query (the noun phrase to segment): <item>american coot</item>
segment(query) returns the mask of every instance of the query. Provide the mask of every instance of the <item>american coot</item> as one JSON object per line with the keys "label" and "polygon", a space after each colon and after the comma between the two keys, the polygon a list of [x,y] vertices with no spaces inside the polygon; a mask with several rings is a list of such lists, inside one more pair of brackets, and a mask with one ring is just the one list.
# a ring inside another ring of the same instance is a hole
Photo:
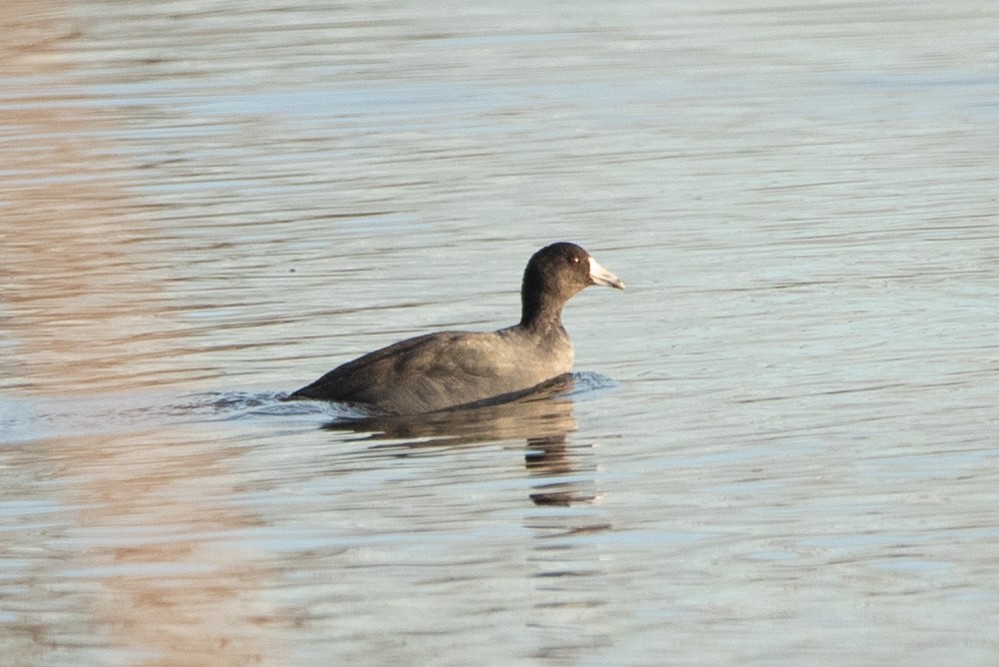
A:
{"label": "american coot", "polygon": [[589,285],[604,285],[623,290],[624,284],[578,245],[561,241],[543,248],[531,257],[524,274],[521,293],[522,315],[519,324],[493,332],[439,332],[408,339],[375,351],[335,368],[311,384],[292,393],[289,399],[312,399],[363,404],[384,412],[411,414],[428,412],[475,403],[509,394],[517,394],[572,370],[573,346],[561,322],[561,311],[567,300]]}

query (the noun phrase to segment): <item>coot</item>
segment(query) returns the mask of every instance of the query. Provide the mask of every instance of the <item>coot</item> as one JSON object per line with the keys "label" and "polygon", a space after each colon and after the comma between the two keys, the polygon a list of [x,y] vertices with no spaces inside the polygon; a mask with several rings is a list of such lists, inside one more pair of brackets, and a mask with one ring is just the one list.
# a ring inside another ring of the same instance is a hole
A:
{"label": "coot", "polygon": [[561,311],[568,299],[589,285],[604,285],[623,290],[624,284],[578,245],[560,242],[542,248],[531,257],[524,274],[521,293],[522,317],[518,324],[492,332],[439,332],[411,338],[367,354],[333,369],[311,384],[292,393],[288,399],[313,399],[361,404],[385,412],[403,414],[423,413],[476,403],[510,394],[515,395],[572,370],[573,346],[561,322]]}

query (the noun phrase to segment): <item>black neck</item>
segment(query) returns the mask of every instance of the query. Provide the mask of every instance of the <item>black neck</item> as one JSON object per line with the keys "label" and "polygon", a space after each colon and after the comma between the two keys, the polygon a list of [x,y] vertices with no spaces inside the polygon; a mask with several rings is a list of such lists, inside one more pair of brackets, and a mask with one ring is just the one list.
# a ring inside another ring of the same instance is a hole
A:
{"label": "black neck", "polygon": [[524,277],[521,295],[522,299],[522,318],[519,326],[535,329],[552,327],[561,328],[561,313],[564,301],[545,289],[540,275],[528,271]]}

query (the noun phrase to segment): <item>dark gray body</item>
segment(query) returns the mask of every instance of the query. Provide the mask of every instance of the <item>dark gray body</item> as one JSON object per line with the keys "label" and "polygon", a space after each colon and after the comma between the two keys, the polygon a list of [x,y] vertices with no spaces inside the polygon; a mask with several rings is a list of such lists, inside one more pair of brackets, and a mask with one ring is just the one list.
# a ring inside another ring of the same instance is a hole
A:
{"label": "dark gray body", "polygon": [[408,339],[365,355],[335,368],[311,384],[293,393],[290,398],[308,398],[366,404],[390,412],[404,414],[428,412],[480,401],[500,395],[523,391],[572,370],[573,346],[565,331],[539,333],[518,325],[493,332],[440,332]]}
{"label": "dark gray body", "polygon": [[571,296],[590,285],[607,285],[623,290],[623,282],[599,265],[585,250],[576,245],[562,242],[546,246],[533,255],[525,270],[521,293],[523,314],[519,324],[492,332],[440,332],[408,339],[373,352],[335,368],[311,384],[291,394],[289,399],[313,399],[363,404],[387,412],[406,414],[431,412],[522,392],[572,370],[574,348],[561,322],[561,309]]}

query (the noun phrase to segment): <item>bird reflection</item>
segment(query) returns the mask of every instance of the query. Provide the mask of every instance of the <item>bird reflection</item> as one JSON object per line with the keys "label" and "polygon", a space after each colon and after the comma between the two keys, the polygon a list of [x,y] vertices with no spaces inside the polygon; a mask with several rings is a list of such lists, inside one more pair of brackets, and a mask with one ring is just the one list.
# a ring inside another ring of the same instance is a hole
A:
{"label": "bird reflection", "polygon": [[[565,374],[505,401],[486,403],[417,415],[380,415],[337,420],[324,425],[325,430],[356,432],[376,441],[394,441],[376,445],[381,449],[391,449],[405,455],[418,449],[472,444],[491,441],[524,439],[526,444],[525,465],[530,475],[540,478],[529,497],[538,505],[567,505],[592,501],[594,497],[593,484],[579,481],[581,451],[579,447],[568,442],[568,434],[577,429],[570,394],[576,385],[573,374]],[[572,480],[558,479],[573,476]]]}

